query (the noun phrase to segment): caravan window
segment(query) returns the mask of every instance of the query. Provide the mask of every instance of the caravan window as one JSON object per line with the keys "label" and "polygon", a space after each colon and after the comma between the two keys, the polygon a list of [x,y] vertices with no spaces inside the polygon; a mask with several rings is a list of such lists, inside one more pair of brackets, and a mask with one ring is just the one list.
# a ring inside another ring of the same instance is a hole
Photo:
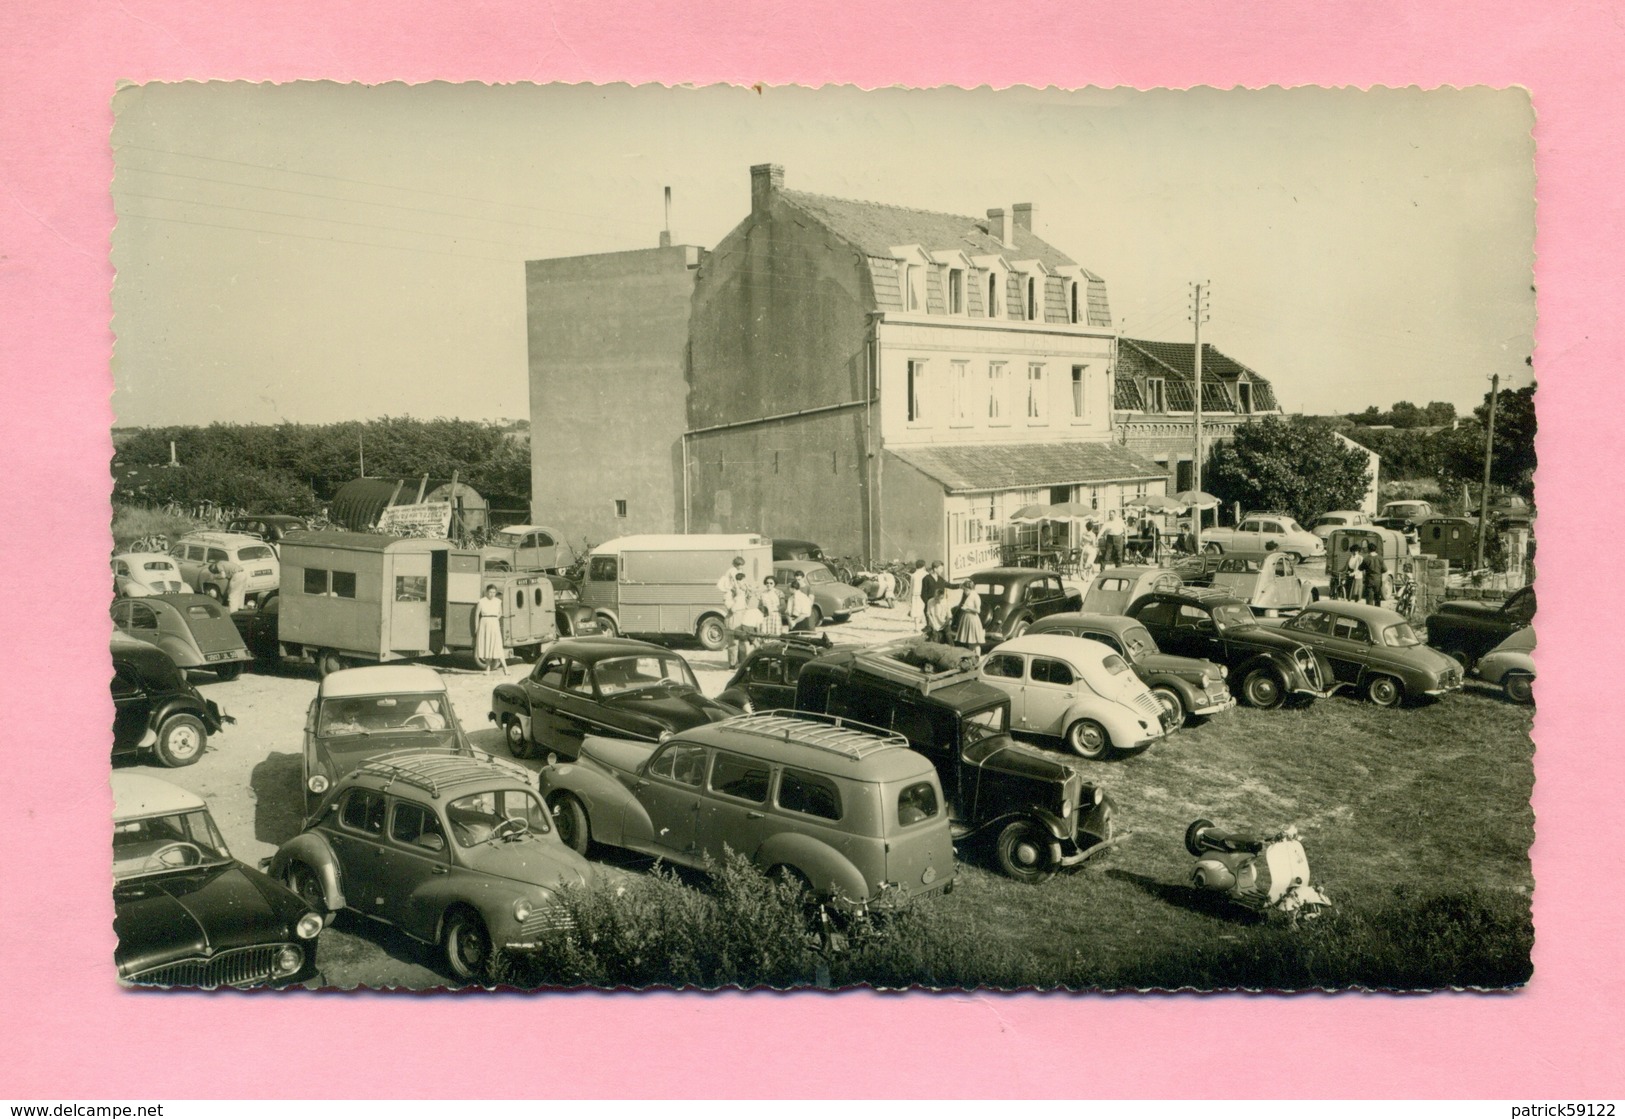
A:
{"label": "caravan window", "polygon": [[428,597],[428,583],[427,576],[397,576],[395,582],[395,601],[400,602],[426,602]]}

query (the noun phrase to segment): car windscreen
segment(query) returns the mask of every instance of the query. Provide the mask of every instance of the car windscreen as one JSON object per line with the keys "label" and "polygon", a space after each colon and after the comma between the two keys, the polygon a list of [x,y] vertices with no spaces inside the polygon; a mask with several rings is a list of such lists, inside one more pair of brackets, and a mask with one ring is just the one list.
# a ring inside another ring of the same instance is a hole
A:
{"label": "car windscreen", "polygon": [[374,696],[324,698],[321,703],[317,723],[319,737],[330,738],[408,733],[436,734],[447,729],[449,704],[444,693],[398,693]]}
{"label": "car windscreen", "polygon": [[1142,626],[1134,626],[1126,629],[1121,633],[1120,638],[1124,645],[1134,658],[1160,652],[1151,634]]}
{"label": "car windscreen", "polygon": [[232,861],[224,841],[206,809],[200,809],[125,821],[115,821],[113,840],[113,870],[116,880],[191,868],[221,865]]}
{"label": "car windscreen", "polygon": [[1002,704],[963,716],[963,746],[967,747],[988,737],[1006,732],[1008,728],[1009,708],[1008,704]]}
{"label": "car windscreen", "polygon": [[143,562],[143,569],[150,572],[174,572],[176,569],[174,564],[170,561],[158,560]]}
{"label": "car windscreen", "polygon": [[824,567],[809,567],[805,569],[805,576],[809,585],[831,584],[836,582],[834,576]]}
{"label": "car windscreen", "polygon": [[1392,647],[1413,647],[1423,643],[1408,622],[1402,622],[1384,627],[1382,631],[1384,645]]}
{"label": "car windscreen", "polygon": [[237,554],[240,561],[252,561],[265,560],[274,558],[274,553],[268,546],[262,545],[240,547]]}
{"label": "car windscreen", "polygon": [[[446,817],[458,846],[466,848],[477,846],[496,838],[519,838],[528,833],[545,834],[550,831],[549,814],[536,795],[526,790],[514,789],[497,789],[467,795],[451,801],[446,805]],[[509,820],[521,820],[525,827],[510,825],[499,834],[497,829]]]}
{"label": "car windscreen", "polygon": [[1236,604],[1230,604],[1214,607],[1211,611],[1211,616],[1220,629],[1254,624],[1253,615],[1247,607]]}
{"label": "car windscreen", "polygon": [[687,664],[676,654],[665,655],[651,653],[632,656],[614,657],[599,661],[593,668],[593,675],[601,695],[607,697],[662,688],[677,687],[698,688],[697,682]]}

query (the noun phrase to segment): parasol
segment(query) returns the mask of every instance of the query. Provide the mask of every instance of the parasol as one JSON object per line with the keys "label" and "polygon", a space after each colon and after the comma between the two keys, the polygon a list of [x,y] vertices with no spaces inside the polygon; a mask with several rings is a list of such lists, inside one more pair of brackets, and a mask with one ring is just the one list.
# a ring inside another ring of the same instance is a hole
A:
{"label": "parasol", "polygon": [[1202,491],[1188,490],[1179,492],[1175,496],[1175,500],[1187,509],[1193,507],[1200,509],[1214,508],[1222,504],[1221,499]]}

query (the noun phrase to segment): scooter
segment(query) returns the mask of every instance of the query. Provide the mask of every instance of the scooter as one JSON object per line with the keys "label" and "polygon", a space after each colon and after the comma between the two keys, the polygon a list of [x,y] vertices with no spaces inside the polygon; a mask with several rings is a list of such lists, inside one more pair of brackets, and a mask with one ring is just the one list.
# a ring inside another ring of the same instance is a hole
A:
{"label": "scooter", "polygon": [[1185,835],[1185,847],[1198,861],[1190,879],[1197,889],[1223,894],[1235,903],[1257,913],[1284,913],[1295,919],[1314,917],[1332,902],[1310,883],[1310,869],[1305,851],[1294,826],[1268,834],[1223,831],[1207,819],[1198,819],[1189,826]]}

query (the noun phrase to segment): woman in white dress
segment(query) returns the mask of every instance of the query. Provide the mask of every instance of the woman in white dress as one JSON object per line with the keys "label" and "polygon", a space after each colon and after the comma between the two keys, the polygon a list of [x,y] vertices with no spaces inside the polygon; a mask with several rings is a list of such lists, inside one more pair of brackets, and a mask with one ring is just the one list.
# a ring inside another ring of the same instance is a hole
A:
{"label": "woman in white dress", "polygon": [[507,675],[507,654],[503,643],[501,627],[502,603],[499,590],[495,585],[486,585],[484,597],[476,605],[475,659],[487,675],[500,664],[503,675]]}

